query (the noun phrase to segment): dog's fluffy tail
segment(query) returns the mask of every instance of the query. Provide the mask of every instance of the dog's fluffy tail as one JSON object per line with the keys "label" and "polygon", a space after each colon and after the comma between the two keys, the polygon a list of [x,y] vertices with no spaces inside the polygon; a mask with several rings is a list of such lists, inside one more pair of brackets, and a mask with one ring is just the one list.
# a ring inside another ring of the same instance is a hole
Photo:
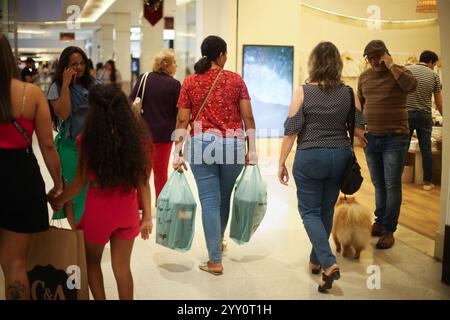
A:
{"label": "dog's fluffy tail", "polygon": [[338,208],[337,213],[341,217],[335,222],[342,225],[336,231],[338,238],[343,245],[352,245],[356,248],[357,247],[362,249],[366,247],[370,240],[371,216],[369,209],[362,205],[354,203],[350,205],[344,205],[345,207]]}

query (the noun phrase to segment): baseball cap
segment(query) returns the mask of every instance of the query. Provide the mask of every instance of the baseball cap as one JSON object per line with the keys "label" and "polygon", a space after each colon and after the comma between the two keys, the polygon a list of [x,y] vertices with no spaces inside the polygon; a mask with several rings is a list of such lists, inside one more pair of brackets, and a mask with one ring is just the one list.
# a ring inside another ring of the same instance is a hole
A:
{"label": "baseball cap", "polygon": [[380,52],[385,52],[389,54],[389,52],[385,44],[382,40],[372,40],[365,47],[363,56],[366,56],[371,53]]}

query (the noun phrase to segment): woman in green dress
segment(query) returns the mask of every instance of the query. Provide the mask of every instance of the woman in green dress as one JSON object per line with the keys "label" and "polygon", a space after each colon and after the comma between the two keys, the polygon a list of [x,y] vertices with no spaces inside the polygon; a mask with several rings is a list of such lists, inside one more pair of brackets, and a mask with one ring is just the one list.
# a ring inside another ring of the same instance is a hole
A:
{"label": "woman in green dress", "polygon": [[[89,66],[87,57],[83,50],[77,47],[72,46],[65,48],[61,54],[55,76],[55,80],[50,87],[47,98],[50,102],[55,114],[61,121],[60,130],[55,139],[55,143],[61,160],[62,174],[66,184],[71,182],[75,175],[78,158],[78,154],[76,146],[76,137],[80,134],[88,109],[88,95],[90,88],[99,83],[97,80],[90,76]],[[60,219],[67,218],[72,228],[75,228],[81,218],[83,212],[86,192],[86,186],[81,193],[70,203],[65,206],[64,211],[57,212],[53,215],[53,219]]]}

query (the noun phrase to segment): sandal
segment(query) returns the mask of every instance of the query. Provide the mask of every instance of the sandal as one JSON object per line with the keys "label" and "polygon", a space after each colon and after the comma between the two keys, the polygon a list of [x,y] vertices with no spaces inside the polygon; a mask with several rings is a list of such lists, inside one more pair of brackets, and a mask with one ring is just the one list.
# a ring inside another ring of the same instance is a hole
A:
{"label": "sandal", "polygon": [[210,269],[208,263],[209,262],[205,262],[199,265],[199,267],[200,271],[201,270],[217,276],[223,274],[223,271],[215,271]]}
{"label": "sandal", "polygon": [[329,275],[324,274],[326,273],[322,273],[322,280],[326,283],[321,286],[319,283],[318,290],[319,292],[323,293],[327,292],[327,290],[332,288],[332,285],[333,281],[341,279],[340,278],[340,272],[339,268],[337,268]]}

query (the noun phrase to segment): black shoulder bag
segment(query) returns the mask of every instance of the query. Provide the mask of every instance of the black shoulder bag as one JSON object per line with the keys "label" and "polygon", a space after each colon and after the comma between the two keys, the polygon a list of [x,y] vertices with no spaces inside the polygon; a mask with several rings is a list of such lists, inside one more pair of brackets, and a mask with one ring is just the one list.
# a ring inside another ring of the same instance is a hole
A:
{"label": "black shoulder bag", "polygon": [[357,192],[360,188],[363,181],[363,178],[361,174],[361,169],[358,163],[354,152],[353,145],[354,141],[355,119],[356,110],[354,93],[352,88],[348,87],[350,93],[351,101],[351,109],[347,121],[346,126],[350,136],[351,144],[351,151],[352,155],[349,160],[346,166],[345,170],[340,187],[342,193],[346,195],[351,195]]}

